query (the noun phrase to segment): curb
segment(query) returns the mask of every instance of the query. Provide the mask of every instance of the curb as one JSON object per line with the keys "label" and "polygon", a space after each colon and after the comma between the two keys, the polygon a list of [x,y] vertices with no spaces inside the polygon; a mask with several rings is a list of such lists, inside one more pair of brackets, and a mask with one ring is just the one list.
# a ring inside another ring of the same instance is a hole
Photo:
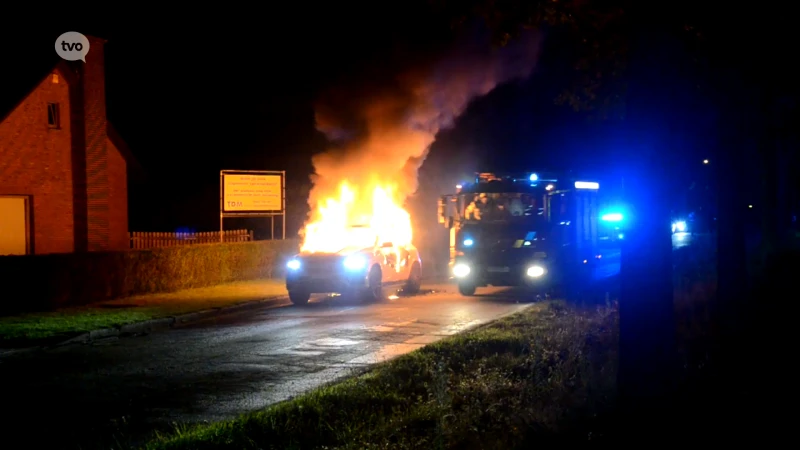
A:
{"label": "curb", "polygon": [[85,344],[104,339],[111,338],[128,337],[145,335],[155,331],[164,331],[179,325],[196,322],[215,317],[253,309],[270,302],[289,298],[285,296],[278,296],[221,307],[188,313],[127,324],[118,327],[93,330],[83,333],[60,342],[49,345],[12,349],[0,349],[0,358],[42,350],[77,344]]}

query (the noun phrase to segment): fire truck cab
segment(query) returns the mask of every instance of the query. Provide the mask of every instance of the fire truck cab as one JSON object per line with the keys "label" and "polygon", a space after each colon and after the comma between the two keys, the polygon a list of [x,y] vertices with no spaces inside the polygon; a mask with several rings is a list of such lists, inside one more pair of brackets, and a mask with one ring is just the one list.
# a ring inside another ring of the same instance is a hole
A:
{"label": "fire truck cab", "polygon": [[503,175],[492,173],[477,173],[474,182],[458,185],[454,194],[444,195],[439,200],[439,220],[450,232],[450,251],[449,266],[451,277],[457,281],[460,293],[467,296],[474,295],[479,286],[517,286],[531,288],[539,295],[565,291],[560,288],[586,282],[599,276],[611,276],[619,267],[619,240],[624,238],[613,217],[601,219],[598,196],[599,182],[570,179],[542,173]]}

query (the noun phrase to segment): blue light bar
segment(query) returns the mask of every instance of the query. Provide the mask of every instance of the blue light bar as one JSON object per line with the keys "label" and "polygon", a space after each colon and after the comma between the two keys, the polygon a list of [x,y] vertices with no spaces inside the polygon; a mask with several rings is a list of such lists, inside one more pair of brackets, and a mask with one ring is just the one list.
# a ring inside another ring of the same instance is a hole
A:
{"label": "blue light bar", "polygon": [[577,181],[574,184],[574,185],[576,189],[582,189],[595,190],[599,189],[599,183],[595,182]]}
{"label": "blue light bar", "polygon": [[534,182],[538,180],[539,178],[537,174],[535,173],[534,173],[530,175],[529,180],[532,182]]}
{"label": "blue light bar", "polygon": [[602,216],[601,215],[601,220],[606,221],[614,222],[618,222],[623,220],[623,215],[620,213],[609,213]]}

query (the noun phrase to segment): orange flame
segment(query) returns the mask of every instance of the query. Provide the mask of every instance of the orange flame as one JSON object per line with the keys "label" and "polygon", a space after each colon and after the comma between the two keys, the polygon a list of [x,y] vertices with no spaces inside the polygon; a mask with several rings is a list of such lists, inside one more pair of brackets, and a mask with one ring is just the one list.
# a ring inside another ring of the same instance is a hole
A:
{"label": "orange flame", "polygon": [[366,248],[387,242],[400,246],[411,244],[412,232],[410,217],[401,205],[417,191],[417,173],[439,131],[453,126],[456,119],[474,98],[486,95],[499,84],[515,79],[527,78],[535,64],[539,46],[539,34],[533,30],[499,50],[488,44],[487,36],[470,33],[449,52],[441,54],[439,59],[425,61],[433,64],[385,74],[386,80],[364,80],[332,90],[322,97],[315,107],[316,127],[334,144],[325,152],[314,155],[312,162],[315,171],[311,179],[313,186],[309,195],[310,217],[302,233],[304,240],[301,250],[305,252],[338,252],[347,248]]}
{"label": "orange flame", "polygon": [[316,219],[306,225],[303,235],[304,241],[301,247],[302,252],[334,253],[346,249],[364,249],[390,241],[397,246],[411,245],[412,233],[410,215],[400,206],[395,194],[396,190],[394,185],[377,183],[361,191],[344,181],[339,184],[339,197],[330,197],[320,202],[313,213]]}

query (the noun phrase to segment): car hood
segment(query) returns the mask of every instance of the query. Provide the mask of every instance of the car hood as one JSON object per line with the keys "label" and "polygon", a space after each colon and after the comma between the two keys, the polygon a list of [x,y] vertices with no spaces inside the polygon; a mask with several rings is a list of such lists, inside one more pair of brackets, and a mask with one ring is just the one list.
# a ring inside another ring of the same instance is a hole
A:
{"label": "car hood", "polygon": [[363,249],[350,248],[346,249],[343,249],[337,252],[315,252],[301,253],[297,255],[297,257],[306,260],[323,260],[338,259],[354,254],[363,253],[366,251]]}

